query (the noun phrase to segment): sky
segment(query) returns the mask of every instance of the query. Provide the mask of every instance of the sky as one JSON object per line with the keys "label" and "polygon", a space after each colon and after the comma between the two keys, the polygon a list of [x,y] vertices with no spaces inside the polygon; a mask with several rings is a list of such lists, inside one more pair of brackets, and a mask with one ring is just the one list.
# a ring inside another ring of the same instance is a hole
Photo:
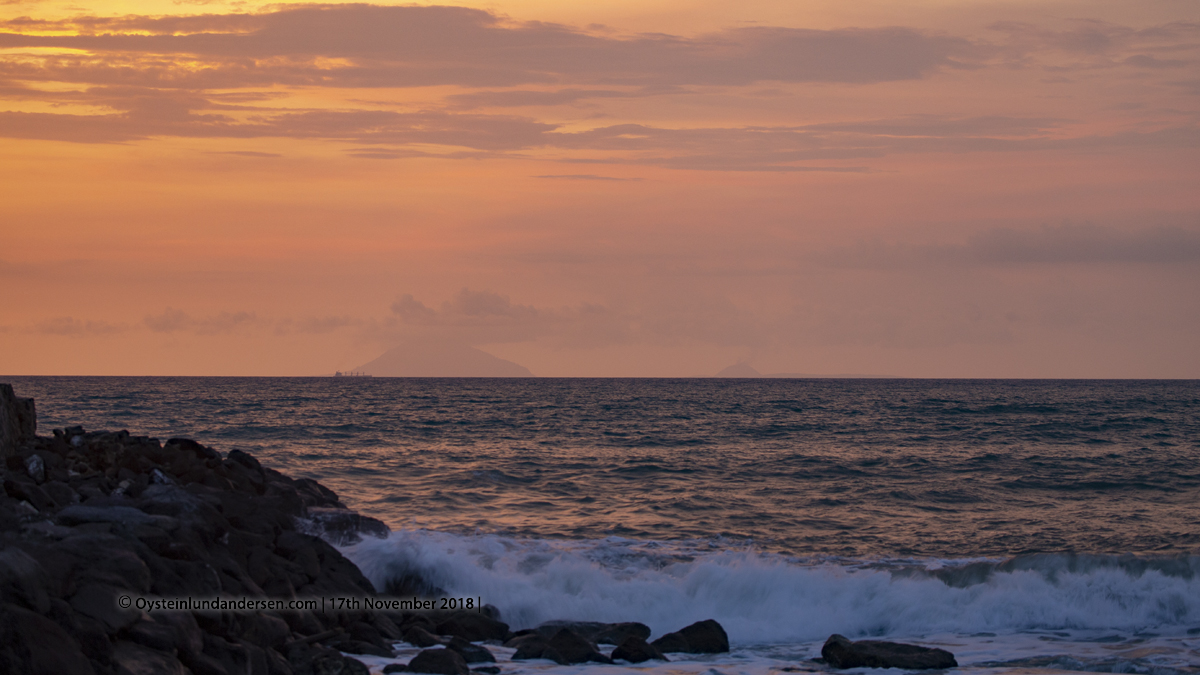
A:
{"label": "sky", "polygon": [[475,347],[546,376],[707,376],[738,362],[764,373],[861,374],[913,377],[1200,378],[1200,4],[1192,0],[985,1],[661,0],[280,4],[236,0],[0,0],[0,375],[318,375],[356,368],[396,345],[438,343]]}

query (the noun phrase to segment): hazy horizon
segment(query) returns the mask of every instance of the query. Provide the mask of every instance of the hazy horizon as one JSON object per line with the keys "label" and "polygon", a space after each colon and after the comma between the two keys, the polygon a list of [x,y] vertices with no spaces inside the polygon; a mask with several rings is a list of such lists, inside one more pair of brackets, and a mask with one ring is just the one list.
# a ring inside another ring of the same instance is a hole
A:
{"label": "hazy horizon", "polygon": [[13,0],[0,3],[0,370],[15,375],[313,375],[356,369],[403,342],[450,343],[472,348],[545,377],[706,377],[745,362],[761,373],[880,373],[913,378],[1200,379],[1200,3],[1169,0],[1144,2],[922,0],[915,3],[668,0],[570,4],[531,0],[410,4]]}

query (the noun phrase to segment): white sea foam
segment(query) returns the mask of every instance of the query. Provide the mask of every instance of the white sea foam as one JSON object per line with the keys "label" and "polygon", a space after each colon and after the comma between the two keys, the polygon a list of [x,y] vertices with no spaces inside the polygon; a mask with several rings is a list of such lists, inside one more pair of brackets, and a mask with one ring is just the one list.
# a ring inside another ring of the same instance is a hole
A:
{"label": "white sea foam", "polygon": [[734,646],[813,643],[837,632],[850,637],[918,638],[931,635],[1013,634],[1034,631],[1068,631],[1067,635],[1112,632],[1127,636],[1149,631],[1162,635],[1184,636],[1188,628],[1200,625],[1200,576],[1190,573],[1194,559],[1175,571],[1116,564],[1120,560],[1098,558],[1082,563],[1049,556],[1000,567],[974,581],[949,584],[931,573],[913,572],[913,563],[941,572],[960,564],[956,561],[913,561],[892,568],[859,564],[802,563],[749,550],[731,550],[704,542],[681,544],[612,538],[601,540],[535,540],[405,529],[384,540],[369,539],[344,551],[380,590],[403,574],[418,573],[453,596],[478,597],[499,608],[505,621],[515,629],[534,626],[546,620],[640,621],[650,626],[656,636],[709,617],[723,624]]}

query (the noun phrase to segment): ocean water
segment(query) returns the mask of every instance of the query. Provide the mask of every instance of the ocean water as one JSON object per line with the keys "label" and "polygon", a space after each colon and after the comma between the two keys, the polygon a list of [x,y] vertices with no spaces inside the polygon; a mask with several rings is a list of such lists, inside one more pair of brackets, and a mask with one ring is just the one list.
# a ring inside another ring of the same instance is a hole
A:
{"label": "ocean water", "polygon": [[186,435],[222,451],[240,447],[288,474],[319,479],[354,508],[388,522],[395,531],[387,540],[369,539],[344,551],[380,587],[399,575],[419,571],[456,596],[481,597],[517,629],[553,619],[645,622],[658,635],[708,617],[722,622],[734,644],[731,654],[632,667],[501,662],[505,672],[592,673],[638,670],[706,675],[823,669],[811,660],[830,633],[940,645],[955,653],[962,669],[992,673],[1078,671],[1170,674],[1200,672],[1200,381],[737,380],[268,378],[12,378],[19,395],[37,397],[41,433],[73,423],[166,438]]}

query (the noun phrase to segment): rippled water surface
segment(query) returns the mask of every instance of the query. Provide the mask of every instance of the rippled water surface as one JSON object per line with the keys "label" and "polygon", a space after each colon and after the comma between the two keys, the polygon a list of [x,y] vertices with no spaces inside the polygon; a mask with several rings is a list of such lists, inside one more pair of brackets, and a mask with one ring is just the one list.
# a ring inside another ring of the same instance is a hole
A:
{"label": "rippled water surface", "polygon": [[20,395],[37,397],[41,433],[73,423],[161,437],[188,436],[223,451],[240,446],[290,475],[315,477],[331,487],[351,505],[398,526],[537,537],[709,540],[798,556],[933,557],[1006,556],[1025,552],[1174,553],[1200,549],[1200,383],[1193,381],[662,380],[640,379],[31,378],[11,380]]}

